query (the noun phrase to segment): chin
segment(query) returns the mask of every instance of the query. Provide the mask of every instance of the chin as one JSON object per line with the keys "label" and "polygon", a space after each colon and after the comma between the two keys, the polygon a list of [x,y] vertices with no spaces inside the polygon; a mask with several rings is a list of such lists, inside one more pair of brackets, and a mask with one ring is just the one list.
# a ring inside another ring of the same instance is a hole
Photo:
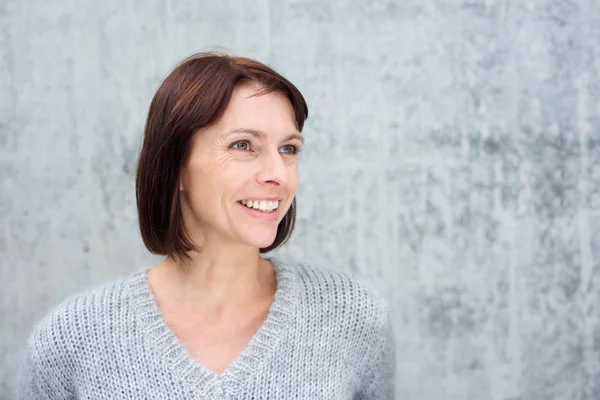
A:
{"label": "chin", "polygon": [[245,235],[242,240],[246,244],[252,247],[259,248],[264,248],[268,247],[273,244],[275,240],[277,231],[266,234],[266,233],[261,235],[256,232],[253,234]]}
{"label": "chin", "polygon": [[275,242],[275,238],[274,236],[272,240],[270,240],[258,241],[254,240],[251,242],[247,242],[247,244],[255,248],[261,249],[262,248],[266,248],[273,244],[274,240]]}

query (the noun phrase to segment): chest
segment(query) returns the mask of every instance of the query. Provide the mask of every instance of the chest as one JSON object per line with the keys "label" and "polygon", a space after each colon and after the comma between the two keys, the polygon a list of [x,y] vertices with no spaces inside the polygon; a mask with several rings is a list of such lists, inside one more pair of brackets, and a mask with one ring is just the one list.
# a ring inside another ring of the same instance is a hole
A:
{"label": "chest", "polygon": [[224,318],[212,318],[204,316],[166,313],[164,317],[167,324],[173,333],[192,358],[201,365],[214,373],[221,374],[247,347],[267,316],[268,310],[263,308],[249,310],[234,317]]}

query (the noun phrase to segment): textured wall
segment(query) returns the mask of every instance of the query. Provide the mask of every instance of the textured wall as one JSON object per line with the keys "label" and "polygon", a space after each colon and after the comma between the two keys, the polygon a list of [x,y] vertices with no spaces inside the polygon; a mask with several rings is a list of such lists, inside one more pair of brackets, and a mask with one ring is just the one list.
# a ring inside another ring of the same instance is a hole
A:
{"label": "textured wall", "polygon": [[294,240],[279,255],[311,260],[334,268],[347,269],[373,280],[392,303],[398,335],[398,393],[409,399],[600,399],[600,7],[595,0],[460,1],[456,0],[419,0],[334,2],[326,0],[116,1],[61,1],[4,0],[0,2],[0,244],[0,399],[8,398],[22,342],[34,322],[67,295],[157,261],[143,250],[136,224],[133,177],[145,113],[155,88],[176,62],[196,50],[214,49],[216,45],[266,61],[297,83],[308,99],[312,115],[306,128],[307,147],[302,157],[298,228]]}

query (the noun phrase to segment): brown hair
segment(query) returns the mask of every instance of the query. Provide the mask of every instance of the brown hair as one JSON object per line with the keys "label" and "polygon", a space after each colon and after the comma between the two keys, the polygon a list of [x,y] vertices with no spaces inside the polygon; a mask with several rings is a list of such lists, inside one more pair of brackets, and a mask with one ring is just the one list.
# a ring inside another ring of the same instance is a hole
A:
{"label": "brown hair", "polygon": [[[211,52],[192,55],[179,64],[160,85],[151,103],[145,127],[143,144],[138,164],[136,180],[136,195],[140,228],[144,244],[151,253],[173,256],[183,259],[189,258],[188,251],[199,250],[189,237],[184,225],[180,205],[179,176],[189,154],[189,143],[195,132],[218,121],[226,109],[236,85],[246,82],[257,83],[261,88],[258,95],[278,91],[284,93],[292,104],[298,130],[301,131],[308,116],[308,108],[304,97],[292,83],[268,66],[249,58],[235,57]],[[264,253],[279,247],[288,240],[295,226],[296,204],[295,198],[290,208],[279,225],[274,242],[266,248],[261,248],[259,252]]]}

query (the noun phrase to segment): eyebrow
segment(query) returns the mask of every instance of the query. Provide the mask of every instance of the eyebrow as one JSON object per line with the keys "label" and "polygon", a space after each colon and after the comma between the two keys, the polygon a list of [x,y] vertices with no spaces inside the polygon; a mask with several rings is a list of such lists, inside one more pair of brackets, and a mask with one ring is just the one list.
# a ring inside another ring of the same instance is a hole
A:
{"label": "eyebrow", "polygon": [[[229,135],[239,133],[248,133],[256,138],[261,140],[265,139],[267,135],[264,132],[257,130],[246,128],[238,128],[227,132],[226,135]],[[298,133],[292,133],[283,139],[284,142],[293,139],[300,140],[304,144],[304,139],[302,135]]]}

